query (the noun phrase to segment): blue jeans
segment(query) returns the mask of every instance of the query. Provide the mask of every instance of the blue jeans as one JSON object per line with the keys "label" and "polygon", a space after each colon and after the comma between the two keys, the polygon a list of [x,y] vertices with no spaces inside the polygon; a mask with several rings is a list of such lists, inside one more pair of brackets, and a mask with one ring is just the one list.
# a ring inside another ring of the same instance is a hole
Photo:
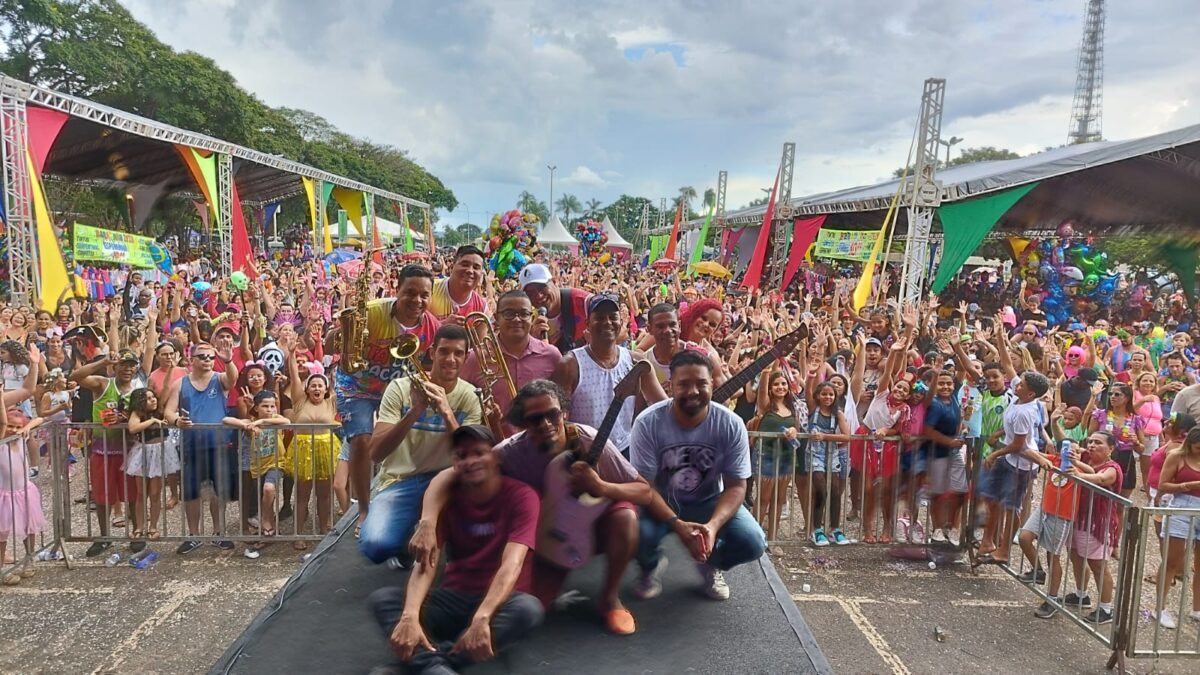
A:
{"label": "blue jeans", "polygon": [[420,519],[422,500],[428,486],[435,475],[431,473],[415,475],[391,484],[372,498],[370,510],[362,525],[359,540],[359,548],[363,555],[376,564],[381,563],[392,557],[406,554],[405,549],[414,531],[416,523]]}
{"label": "blue jeans", "polygon": [[381,404],[381,399],[364,398],[344,398],[339,396],[336,401],[338,411],[342,417],[342,428],[345,439],[349,441],[359,436],[372,433],[374,424],[374,416],[378,411]]}
{"label": "blue jeans", "polygon": [[[718,532],[708,564],[720,570],[727,570],[744,563],[756,560],[762,556],[766,549],[765,533],[745,506],[740,506],[733,516]],[[647,570],[655,568],[662,554],[661,541],[672,532],[671,526],[655,520],[642,510],[639,515],[640,536],[637,560],[641,568]],[[678,505],[677,512],[681,520],[698,523],[707,522],[711,517],[719,497],[714,497],[706,501],[688,505]]]}

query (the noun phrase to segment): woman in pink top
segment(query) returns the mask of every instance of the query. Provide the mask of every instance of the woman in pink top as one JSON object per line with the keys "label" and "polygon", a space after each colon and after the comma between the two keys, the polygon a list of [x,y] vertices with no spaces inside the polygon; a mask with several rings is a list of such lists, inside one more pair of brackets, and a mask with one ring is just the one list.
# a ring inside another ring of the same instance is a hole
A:
{"label": "woman in pink top", "polygon": [[[147,377],[148,387],[154,394],[161,407],[166,399],[166,395],[172,385],[187,375],[188,369],[178,365],[181,354],[180,344],[175,339],[167,339],[157,344],[153,350],[153,369]],[[179,504],[180,473],[174,472],[165,477],[171,495],[165,504],[165,508],[171,510]],[[179,438],[178,429],[171,428],[164,443],[165,450],[174,449],[178,444]]]}
{"label": "woman in pink top", "polygon": [[[1157,578],[1158,594],[1156,615],[1162,627],[1170,629],[1176,628],[1176,617],[1164,607],[1172,584],[1167,582],[1181,576],[1187,553],[1188,540],[1191,540],[1193,566],[1192,585],[1192,611],[1188,617],[1195,621],[1200,621],[1200,517],[1185,515],[1171,515],[1166,520],[1164,531],[1168,539],[1168,550],[1164,573]],[[1171,507],[1182,509],[1200,509],[1200,428],[1193,428],[1187,435],[1181,447],[1168,454],[1162,470],[1159,483],[1159,492],[1173,495]]]}
{"label": "woman in pink top", "polygon": [[1163,414],[1161,402],[1157,395],[1158,379],[1156,373],[1148,370],[1138,375],[1134,383],[1134,405],[1137,415],[1143,419],[1144,423],[1143,427],[1144,443],[1138,458],[1138,462],[1143,486],[1148,486],[1148,473],[1153,453],[1158,448],[1163,427]]}

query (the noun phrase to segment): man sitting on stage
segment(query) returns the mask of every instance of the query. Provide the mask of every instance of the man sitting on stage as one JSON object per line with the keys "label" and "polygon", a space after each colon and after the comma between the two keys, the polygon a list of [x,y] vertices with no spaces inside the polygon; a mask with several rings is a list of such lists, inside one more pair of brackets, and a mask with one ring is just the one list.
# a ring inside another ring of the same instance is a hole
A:
{"label": "man sitting on stage", "polygon": [[391,381],[384,394],[369,445],[370,460],[381,464],[379,488],[373,507],[363,524],[359,542],[360,551],[376,564],[395,556],[403,558],[408,539],[420,514],[421,499],[431,479],[440,471],[450,466],[449,433],[461,425],[479,423],[482,419],[481,407],[473,386],[458,376],[466,356],[468,341],[466,329],[447,324],[436,331],[430,350],[433,362],[424,385],[410,376]]}
{"label": "man sitting on stage", "polygon": [[[594,523],[585,523],[599,550],[607,556],[607,569],[599,609],[609,631],[620,636],[636,632],[636,621],[619,599],[620,581],[634,554],[637,545],[638,523],[634,504],[647,505],[655,498],[654,492],[611,442],[607,442],[595,469],[580,461],[571,466],[571,486],[580,492],[611,500],[604,512]],[[554,382],[536,379],[519,390],[508,416],[510,423],[524,430],[497,446],[503,474],[531,487],[547,500],[545,478],[550,460],[569,449],[566,426],[570,400]],[[441,524],[437,517],[449,497],[450,487],[458,479],[457,464],[434,479],[426,493],[421,518],[410,544],[411,555],[428,562],[434,559],[430,553]],[[569,571],[539,556],[535,558],[534,593],[547,609],[553,603]],[[577,425],[581,447],[589,448],[597,431],[591,427]]]}
{"label": "man sitting on stage", "polygon": [[[730,594],[721,571],[758,559],[766,549],[766,540],[761,528],[743,504],[747,478],[751,475],[748,436],[745,425],[730,409],[711,401],[713,376],[709,358],[698,352],[687,350],[676,353],[669,362],[672,399],[650,406],[634,422],[630,445],[632,465],[662,493],[641,515],[638,560],[642,572],[634,594],[644,599],[658,596],[662,592],[661,577],[668,563],[660,547],[662,539],[672,530],[678,535],[696,561],[705,583],[704,593],[714,600],[727,600]],[[664,502],[678,509],[675,514]]]}
{"label": "man sitting on stage", "polygon": [[482,425],[465,425],[452,432],[452,455],[458,478],[440,520],[437,541],[447,549],[447,560],[441,586],[431,591],[437,574],[437,548],[433,550],[431,560],[418,561],[405,588],[385,587],[372,594],[368,601],[393,650],[411,673],[451,673],[473,663],[484,662],[526,635],[543,621],[543,606],[530,594],[531,558],[528,554],[535,542],[539,511],[538,497],[529,487],[500,474],[494,434]]}

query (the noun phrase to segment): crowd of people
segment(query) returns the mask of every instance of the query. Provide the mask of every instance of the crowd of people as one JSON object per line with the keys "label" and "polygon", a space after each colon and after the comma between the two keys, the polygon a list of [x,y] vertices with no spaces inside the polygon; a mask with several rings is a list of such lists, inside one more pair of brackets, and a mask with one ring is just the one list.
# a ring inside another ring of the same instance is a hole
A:
{"label": "crowd of people", "polygon": [[[1035,295],[977,275],[914,307],[893,300],[887,271],[869,306],[857,311],[850,299],[856,280],[836,271],[807,268],[788,292],[744,290],[734,283],[626,261],[602,265],[543,252],[512,279],[495,280],[483,251],[467,245],[418,261],[361,259],[357,278],[305,257],[263,261],[244,290],[223,278],[154,281],[136,270],[105,300],[69,299],[52,312],[0,306],[4,447],[0,449],[0,550],[11,562],[46,528],[38,485],[52,458],[46,428],[67,420],[91,425],[72,429],[64,462],[85,467],[98,538],[86,555],[107,554],[113,528],[125,528],[135,551],[160,537],[166,513],[182,506],[187,533],[175,551],[190,555],[207,541],[231,551],[229,504],[235,505],[241,532],[256,533],[243,555],[256,558],[290,518],[295,532],[323,533],[356,502],[358,547],[368,560],[412,569],[407,588],[381,589],[370,601],[399,658],[429,672],[486,659],[540,624],[571,571],[599,552],[606,556],[605,585],[596,610],[608,632],[631,635],[638,623],[621,598],[622,573],[636,563],[635,597],[660,595],[672,532],[695,565],[702,593],[717,601],[731,596],[722,572],[758,558],[788,523],[818,547],[895,541],[971,543],[981,560],[1008,561],[1015,542],[1033,565],[1030,582],[1049,571],[1050,600],[1036,611],[1048,619],[1062,606],[1090,607],[1089,574],[1099,595],[1088,621],[1112,621],[1112,562],[1119,539],[1118,495],[1160,505],[1200,507],[1200,357],[1190,310],[1169,315],[1173,298],[1131,323],[1117,313],[1049,326]],[[1196,520],[1171,516],[1159,525],[1167,544],[1155,615],[1165,628],[1177,625],[1165,599],[1188,554],[1200,561]],[[802,339],[750,377],[738,377],[771,346],[796,334]],[[986,506],[978,534],[958,508],[971,492]],[[1067,550],[1078,590],[1057,600]],[[1200,621],[1200,574],[1193,574],[1191,619]],[[34,572],[28,559],[3,579],[13,585]],[[434,574],[443,551],[447,571]]]}

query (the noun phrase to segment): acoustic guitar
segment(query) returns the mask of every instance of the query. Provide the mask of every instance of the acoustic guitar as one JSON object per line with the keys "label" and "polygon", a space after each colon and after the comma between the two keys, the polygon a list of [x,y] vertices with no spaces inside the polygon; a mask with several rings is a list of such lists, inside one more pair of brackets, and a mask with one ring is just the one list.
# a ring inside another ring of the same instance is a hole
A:
{"label": "acoustic guitar", "polygon": [[639,380],[651,367],[649,362],[643,360],[634,364],[632,369],[616,384],[612,401],[587,451],[582,448],[582,439],[576,425],[567,422],[567,450],[552,459],[546,469],[536,551],[542,558],[567,569],[579,568],[594,554],[593,524],[607,511],[610,500],[587,494],[575,494],[571,486],[570,466],[577,461],[585,461],[595,469],[625,401],[637,392]]}

